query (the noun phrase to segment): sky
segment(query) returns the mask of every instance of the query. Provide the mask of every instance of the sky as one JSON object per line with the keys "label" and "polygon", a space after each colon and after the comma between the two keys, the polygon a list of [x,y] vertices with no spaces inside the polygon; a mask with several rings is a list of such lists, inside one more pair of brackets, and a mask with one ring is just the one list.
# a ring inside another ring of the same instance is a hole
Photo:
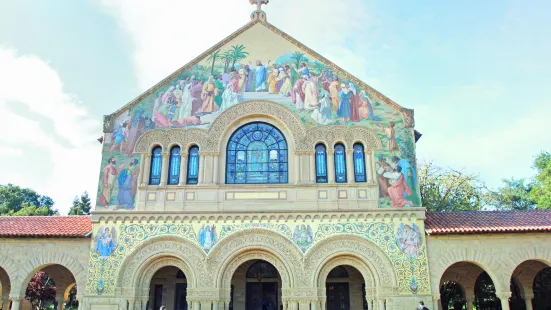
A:
{"label": "sky", "polygon": [[[502,179],[531,177],[534,173],[531,167],[534,156],[543,150],[551,151],[551,94],[551,2],[544,0],[484,0],[444,1],[350,0],[337,2],[328,0],[271,0],[265,9],[268,21],[403,106],[415,110],[416,129],[424,135],[417,144],[418,161],[427,161],[477,174],[491,187],[498,187]],[[86,190],[95,202],[101,157],[101,145],[97,140],[102,134],[103,115],[110,114],[248,22],[252,7],[247,0],[48,0],[0,0],[0,184],[10,183],[34,189],[40,193],[52,197],[61,214],[67,214],[74,197]]]}

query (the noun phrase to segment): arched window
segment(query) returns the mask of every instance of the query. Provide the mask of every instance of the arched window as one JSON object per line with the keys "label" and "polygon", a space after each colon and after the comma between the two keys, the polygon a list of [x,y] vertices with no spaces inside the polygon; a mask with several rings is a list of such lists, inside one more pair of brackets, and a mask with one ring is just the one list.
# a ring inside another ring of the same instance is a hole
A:
{"label": "arched window", "polygon": [[334,149],[335,175],[335,179],[336,183],[346,183],[347,181],[346,158],[346,154],[344,145],[339,143],[335,145]]}
{"label": "arched window", "polygon": [[265,278],[276,278],[278,277],[278,273],[276,269],[273,265],[268,262],[260,260],[251,265],[247,271],[246,276],[248,278],[260,279]]}
{"label": "arched window", "polygon": [[199,164],[199,147],[197,146],[193,146],[189,148],[188,158],[187,175],[186,184],[198,184]]}
{"label": "arched window", "polygon": [[355,183],[356,182],[367,182],[366,172],[365,159],[364,147],[361,143],[357,143],[353,145],[354,154],[354,158],[353,156],[354,162]]}
{"label": "arched window", "polygon": [[255,122],[244,125],[235,131],[230,138],[227,146],[226,167],[226,184],[265,184],[288,183],[288,150],[285,138],[281,132],[275,127],[269,124],[261,122]]}
{"label": "arched window", "polygon": [[327,170],[327,160],[326,147],[322,144],[318,144],[315,148],[315,156],[316,178],[316,182],[319,183],[327,183],[328,181]]}
{"label": "arched window", "polygon": [[162,166],[162,148],[159,146],[155,146],[152,151],[151,162],[150,172],[149,183],[151,185],[160,185]]}
{"label": "arched window", "polygon": [[171,185],[175,185],[179,184],[180,166],[181,165],[180,148],[179,146],[173,146],[170,153],[169,169],[168,184]]}

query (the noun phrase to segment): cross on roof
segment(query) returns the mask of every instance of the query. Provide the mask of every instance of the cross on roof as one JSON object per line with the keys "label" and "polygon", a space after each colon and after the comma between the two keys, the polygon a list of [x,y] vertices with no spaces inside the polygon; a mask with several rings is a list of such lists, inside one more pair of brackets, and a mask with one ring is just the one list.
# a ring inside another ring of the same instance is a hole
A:
{"label": "cross on roof", "polygon": [[269,0],[250,0],[250,3],[254,5],[255,3],[257,7],[257,11],[261,11],[262,9],[262,5],[268,4],[269,2]]}

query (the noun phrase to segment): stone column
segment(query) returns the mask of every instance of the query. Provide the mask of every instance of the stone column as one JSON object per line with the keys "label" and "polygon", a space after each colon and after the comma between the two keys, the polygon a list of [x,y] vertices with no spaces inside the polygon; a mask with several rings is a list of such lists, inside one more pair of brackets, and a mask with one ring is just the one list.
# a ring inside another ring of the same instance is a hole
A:
{"label": "stone column", "polygon": [[63,310],[64,308],[64,300],[63,296],[59,296],[61,297],[56,297],[57,306],[57,310]]}
{"label": "stone column", "polygon": [[136,298],[129,298],[128,301],[128,310],[136,310],[136,305],[140,303],[140,300]]}
{"label": "stone column", "polygon": [[354,170],[353,151],[353,149],[348,149],[350,150],[346,150],[346,159],[347,179],[347,183],[351,184],[355,183],[355,181],[354,174],[355,176]]}
{"label": "stone column", "polygon": [[466,297],[467,307],[466,309],[468,310],[472,310],[473,309],[473,305],[475,296],[470,295]]}
{"label": "stone column", "polygon": [[[435,310],[439,310],[441,306],[440,297],[440,295],[433,295],[432,297],[433,305],[433,309]],[[468,307],[467,309],[469,309]]]}
{"label": "stone column", "polygon": [[162,152],[162,166],[161,175],[160,186],[165,186],[167,185],[167,181],[169,166],[168,162],[169,160],[169,153],[167,152]]}
{"label": "stone column", "polygon": [[4,295],[3,297],[2,295],[2,309],[4,310],[8,310],[9,308],[9,297],[8,295]]}
{"label": "stone column", "polygon": [[373,182],[373,178],[372,159],[372,152],[366,150],[364,153],[365,162],[366,176],[366,180],[368,183],[372,183]]}
{"label": "stone column", "polygon": [[203,301],[205,300],[201,301],[200,306],[201,310],[211,310],[211,302],[209,301]]}
{"label": "stone column", "polygon": [[294,165],[294,170],[295,184],[299,184],[301,182],[300,177],[300,158],[301,156],[299,152],[295,152]]}
{"label": "stone column", "polygon": [[316,183],[316,172],[315,157],[315,153],[313,154],[311,153],[307,155],[309,157],[307,157],[309,161],[310,167],[309,172],[309,179],[310,183]]}
{"label": "stone column", "polygon": [[150,154],[146,154],[142,156],[142,167],[141,182],[141,186],[145,186],[149,184],[149,180],[151,164],[151,156]]}
{"label": "stone column", "polygon": [[526,310],[533,310],[532,300],[534,297],[534,295],[525,295],[523,299],[524,299],[525,303]]}
{"label": "stone column", "polygon": [[214,156],[213,154],[213,184],[218,185],[219,181],[219,154],[215,154]]}
{"label": "stone column", "polygon": [[322,309],[320,307],[320,301],[318,300],[313,300],[312,299],[311,304],[310,310],[318,310]]}
{"label": "stone column", "polygon": [[198,185],[202,185],[204,181],[204,173],[205,169],[204,165],[205,159],[204,160],[205,156],[201,151],[199,154],[199,168],[198,181]]}
{"label": "stone column", "polygon": [[193,310],[201,310],[201,303],[198,301],[193,301]]}
{"label": "stone column", "polygon": [[299,306],[298,301],[288,301],[288,310],[299,310]]}
{"label": "stone column", "polygon": [[24,299],[24,297],[16,296],[18,297],[11,297],[12,302],[11,305],[11,310],[20,310],[20,307],[21,303]]}
{"label": "stone column", "polygon": [[322,310],[326,310],[326,297],[322,297],[324,298],[320,298],[320,302],[321,306],[320,309]]}
{"label": "stone column", "polygon": [[187,170],[187,162],[188,156],[187,152],[183,151],[181,152],[180,153],[180,158],[181,166],[180,164],[179,182],[178,186],[183,186],[186,184]]}
{"label": "stone column", "polygon": [[334,150],[327,150],[327,165],[328,183],[330,184],[334,184],[335,182],[335,175],[334,156]]}
{"label": "stone column", "polygon": [[385,310],[385,300],[384,298],[381,298],[377,299],[377,301],[379,305],[379,310]]}
{"label": "stone column", "polygon": [[299,306],[298,309],[301,310],[310,310],[310,301],[301,301],[298,306]]}
{"label": "stone column", "polygon": [[509,303],[509,299],[511,295],[511,292],[504,292],[495,295],[500,299],[501,302],[502,310],[510,310]]}

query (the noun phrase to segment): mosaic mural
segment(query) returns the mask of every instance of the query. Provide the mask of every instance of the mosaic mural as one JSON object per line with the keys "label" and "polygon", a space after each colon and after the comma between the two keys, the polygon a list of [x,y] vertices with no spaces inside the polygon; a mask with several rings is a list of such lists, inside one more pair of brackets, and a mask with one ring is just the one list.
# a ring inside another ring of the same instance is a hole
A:
{"label": "mosaic mural", "polygon": [[399,111],[384,102],[375,93],[361,87],[343,72],[338,72],[301,48],[261,24],[256,24],[213,52],[115,117],[113,132],[106,136],[104,142],[102,168],[98,189],[97,207],[129,210],[134,208],[139,160],[132,152],[138,139],[143,133],[153,129],[188,128],[201,128],[206,130],[219,115],[232,106],[251,100],[267,100],[281,104],[298,115],[306,127],[341,125],[348,126],[365,126],[377,132],[386,150],[378,155],[378,181],[381,186],[381,206],[386,207],[408,207],[420,205],[414,168],[415,164],[413,132],[411,128],[404,128],[404,121]]}
{"label": "mosaic mural", "polygon": [[425,294],[430,292],[430,288],[427,255],[423,237],[417,225],[372,222],[344,223],[327,223],[311,222],[288,226],[287,224],[265,223],[219,225],[205,224],[122,224],[108,229],[102,226],[97,229],[95,235],[96,243],[101,244],[99,252],[97,244],[91,251],[90,265],[87,287],[87,294],[108,295],[113,295],[115,283],[119,270],[128,254],[141,243],[155,236],[165,236],[169,235],[182,237],[196,244],[207,253],[221,240],[238,231],[254,228],[261,228],[270,230],[280,234],[293,242],[306,254],[312,246],[331,235],[340,234],[357,235],[365,238],[380,248],[387,256],[393,265],[398,281],[400,294]]}

